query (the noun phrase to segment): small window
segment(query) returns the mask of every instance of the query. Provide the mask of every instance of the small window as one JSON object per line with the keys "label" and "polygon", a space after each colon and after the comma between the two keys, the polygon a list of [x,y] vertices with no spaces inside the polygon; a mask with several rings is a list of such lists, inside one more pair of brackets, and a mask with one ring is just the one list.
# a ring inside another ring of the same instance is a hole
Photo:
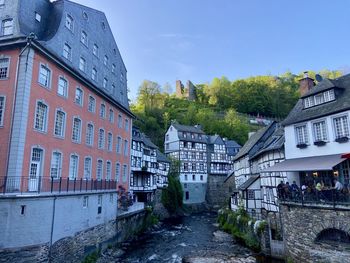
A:
{"label": "small window", "polygon": [[96,109],[96,101],[94,97],[90,96],[89,95],[88,110],[88,111],[94,113]]}
{"label": "small window", "polygon": [[88,201],[89,197],[88,196],[84,196],[83,199],[83,208],[87,208],[88,206]]}
{"label": "small window", "polygon": [[66,113],[61,110],[56,110],[55,123],[54,131],[54,135],[63,138],[64,136],[65,127]]}
{"label": "small window", "polygon": [[108,134],[107,143],[107,147],[108,151],[112,151],[113,149],[113,137],[112,133],[109,132]]}
{"label": "small window", "polygon": [[108,59],[109,61],[108,56],[105,55],[104,58],[104,65],[107,66],[108,64]]}
{"label": "small window", "polygon": [[115,181],[118,182],[119,182],[120,174],[120,164],[118,163],[116,163],[115,177]]}
{"label": "small window", "polygon": [[114,123],[114,112],[111,108],[109,111],[109,122]]}
{"label": "small window", "polygon": [[35,123],[34,127],[36,130],[46,132],[47,126],[47,121],[48,107],[42,102],[37,102],[36,112],[35,117]]}
{"label": "small window", "polygon": [[3,58],[1,59],[0,60],[0,79],[6,79],[8,78],[9,66],[9,58]]}
{"label": "small window", "polygon": [[62,154],[59,152],[53,152],[52,155],[51,162],[50,173],[50,177],[53,179],[58,179],[61,177],[62,167]]}
{"label": "small window", "polygon": [[26,205],[21,205],[21,215],[25,215],[25,211]]}
{"label": "small window", "polygon": [[327,133],[326,122],[324,121],[319,121],[321,122],[317,122],[313,123],[314,134],[315,140],[316,142],[321,141],[327,141]]}
{"label": "small window", "polygon": [[67,14],[66,18],[66,22],[65,25],[69,30],[73,32],[74,21],[72,17],[73,16],[71,16]]}
{"label": "small window", "polygon": [[335,138],[337,139],[345,137],[349,137],[349,128],[348,117],[346,116],[342,116],[340,117],[334,118],[333,121],[335,134]]}
{"label": "small window", "polygon": [[187,191],[186,190],[185,195],[186,200],[189,200],[189,192]]}
{"label": "small window", "polygon": [[75,103],[81,106],[83,105],[83,90],[79,88],[77,88],[75,94]]}
{"label": "small window", "polygon": [[13,33],[13,19],[5,19],[7,20],[3,20],[2,23],[1,32],[2,36],[12,35]]}
{"label": "small window", "polygon": [[255,194],[254,190],[248,190],[248,199],[253,200],[251,199],[255,199]]}
{"label": "small window", "polygon": [[86,12],[84,10],[82,14],[82,15],[85,20],[88,20],[88,16]]}
{"label": "small window", "polygon": [[122,128],[122,117],[119,113],[118,118],[118,127],[121,128]]}
{"label": "small window", "polygon": [[86,68],[86,60],[82,57],[80,57],[79,64],[79,69],[84,72],[85,72]]}
{"label": "small window", "polygon": [[306,125],[303,125],[295,127],[296,137],[297,141],[297,145],[308,144],[309,142],[308,136],[307,127]]}
{"label": "small window", "polygon": [[103,80],[103,88],[106,89],[107,89],[108,81],[107,77],[106,79],[105,77]]}
{"label": "small window", "polygon": [[92,75],[91,76],[92,80],[97,81],[97,71],[94,67],[92,70]]}
{"label": "small window", "polygon": [[192,180],[195,181],[196,179],[196,175],[194,173],[192,176]]}
{"label": "small window", "polygon": [[106,28],[105,22],[103,21],[102,20],[101,25],[102,29],[105,30]]}
{"label": "small window", "polygon": [[39,78],[38,82],[43,86],[49,88],[50,86],[50,84],[51,72],[47,66],[41,64],[40,66],[39,73]]}
{"label": "small window", "polygon": [[69,45],[66,43],[65,42],[63,49],[63,57],[71,61],[72,59],[72,51],[70,45]]}
{"label": "small window", "polygon": [[86,144],[90,146],[94,145],[93,144],[94,132],[94,128],[93,124],[89,123],[87,124],[86,133]]}
{"label": "small window", "polygon": [[98,180],[102,180],[103,178],[103,162],[102,160],[98,160],[97,162],[96,175],[96,179]]}
{"label": "small window", "polygon": [[80,143],[81,141],[81,133],[82,121],[78,118],[74,118],[73,121],[72,134],[72,138],[73,142],[75,142]]}
{"label": "small window", "polygon": [[68,82],[65,78],[61,77],[59,77],[58,84],[58,92],[57,90],[58,95],[65,97],[69,96],[68,95]]}
{"label": "small window", "polygon": [[112,162],[108,161],[106,163],[106,180],[110,180],[111,178],[111,168],[112,170],[111,166],[111,163]]}
{"label": "small window", "polygon": [[119,155],[121,152],[121,146],[122,138],[118,136],[117,139],[116,151]]}
{"label": "small window", "polygon": [[129,120],[127,119],[125,119],[125,130],[128,131],[129,131]]}
{"label": "small window", "polygon": [[88,46],[88,37],[86,32],[84,31],[82,31],[81,34],[81,42],[86,46]]}
{"label": "small window", "polygon": [[99,48],[96,43],[95,45],[94,43],[93,49],[93,53],[97,58],[98,56],[98,52]]}
{"label": "small window", "polygon": [[125,165],[124,163],[123,168],[122,182],[125,183],[127,182],[127,178],[128,170],[126,163]]}
{"label": "small window", "polygon": [[84,179],[88,179],[87,180],[91,179],[92,162],[92,159],[89,157],[86,157],[84,160]]}
{"label": "small window", "polygon": [[128,141],[126,140],[124,140],[124,156],[128,156]]}
{"label": "small window", "polygon": [[115,73],[116,69],[116,65],[114,64],[112,64],[112,73]]}
{"label": "small window", "polygon": [[[39,13],[35,12],[35,20],[40,23],[41,21],[41,15]],[[0,4],[1,6],[1,2]]]}
{"label": "small window", "polygon": [[100,117],[104,119],[105,117],[106,119],[106,108],[105,104],[102,103],[100,106]]}
{"label": "small window", "polygon": [[78,162],[79,158],[78,155],[74,154],[73,153],[70,157],[69,174],[69,179],[74,179],[78,177]]}
{"label": "small window", "polygon": [[3,126],[4,124],[4,120],[5,104],[5,98],[4,96],[0,96],[0,126]]}
{"label": "small window", "polygon": [[104,149],[105,141],[105,133],[104,129],[99,129],[99,133],[98,144],[98,148],[100,149]]}

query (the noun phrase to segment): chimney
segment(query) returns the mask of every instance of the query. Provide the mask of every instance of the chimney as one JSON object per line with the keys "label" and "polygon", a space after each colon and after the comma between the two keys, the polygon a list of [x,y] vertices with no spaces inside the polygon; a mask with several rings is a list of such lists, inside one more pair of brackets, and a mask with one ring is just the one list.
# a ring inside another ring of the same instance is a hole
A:
{"label": "chimney", "polygon": [[197,124],[193,126],[201,130],[202,128],[203,127],[199,124]]}
{"label": "chimney", "polygon": [[315,86],[315,84],[314,79],[310,78],[308,74],[308,71],[305,71],[304,74],[304,78],[300,79],[299,82],[299,87],[300,95],[303,96],[305,94]]}

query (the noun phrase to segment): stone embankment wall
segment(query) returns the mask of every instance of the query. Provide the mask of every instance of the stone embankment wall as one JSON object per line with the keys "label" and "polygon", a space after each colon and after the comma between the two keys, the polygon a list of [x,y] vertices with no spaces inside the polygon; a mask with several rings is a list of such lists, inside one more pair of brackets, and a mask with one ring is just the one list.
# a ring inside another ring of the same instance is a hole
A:
{"label": "stone embankment wall", "polygon": [[307,263],[320,262],[331,262],[336,263],[345,262],[349,262],[350,256],[349,243],[333,242],[315,242],[317,238],[323,230],[339,231],[345,234],[350,234],[350,209],[343,207],[334,208],[331,206],[322,205],[324,206],[303,206],[296,204],[281,204],[281,213],[285,246],[286,257],[296,262],[303,262]]}
{"label": "stone embankment wall", "polygon": [[216,175],[210,174],[208,177],[206,199],[208,206],[212,209],[217,210],[223,207],[224,206],[229,204],[230,193],[229,190],[230,186],[227,184],[225,184],[225,180],[227,176],[228,175]]}
{"label": "stone embankment wall", "polygon": [[118,217],[117,220],[112,220],[106,223],[78,232],[74,235],[60,239],[53,244],[50,251],[49,243],[25,247],[0,250],[0,263],[11,262],[16,262],[20,263],[29,262],[80,262],[89,254],[97,250],[104,250],[110,244],[115,244],[126,240],[143,228],[146,211],[142,210],[128,214],[124,214]]}

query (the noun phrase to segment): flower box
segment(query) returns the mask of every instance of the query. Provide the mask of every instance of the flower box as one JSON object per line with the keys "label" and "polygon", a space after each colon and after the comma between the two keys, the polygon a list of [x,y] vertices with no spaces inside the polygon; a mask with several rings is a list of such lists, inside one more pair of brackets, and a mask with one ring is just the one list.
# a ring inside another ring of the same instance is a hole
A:
{"label": "flower box", "polygon": [[314,145],[318,146],[322,146],[326,144],[326,141],[320,140],[321,141],[316,141],[315,140]]}
{"label": "flower box", "polygon": [[337,138],[334,140],[339,143],[341,143],[348,142],[349,138],[345,136]]}
{"label": "flower box", "polygon": [[299,143],[301,144],[297,144],[296,147],[302,149],[306,148],[308,145],[305,143]]}

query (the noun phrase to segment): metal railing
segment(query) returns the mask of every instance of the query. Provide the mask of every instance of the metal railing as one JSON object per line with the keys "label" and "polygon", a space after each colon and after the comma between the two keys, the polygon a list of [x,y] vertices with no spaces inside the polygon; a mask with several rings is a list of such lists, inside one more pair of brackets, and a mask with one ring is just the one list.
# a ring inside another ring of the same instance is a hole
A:
{"label": "metal railing", "polygon": [[331,189],[326,189],[319,191],[314,189],[307,191],[294,191],[286,193],[278,193],[278,197],[281,202],[291,202],[305,204],[321,204],[335,206],[339,205],[350,206],[350,192],[345,189],[341,190]]}
{"label": "metal railing", "polygon": [[87,192],[105,190],[117,190],[117,182],[113,180],[104,180],[76,178],[74,179],[66,178],[62,178],[40,177],[42,176],[34,177],[0,177],[0,194],[8,194],[12,193],[16,194],[35,193],[62,193]]}

